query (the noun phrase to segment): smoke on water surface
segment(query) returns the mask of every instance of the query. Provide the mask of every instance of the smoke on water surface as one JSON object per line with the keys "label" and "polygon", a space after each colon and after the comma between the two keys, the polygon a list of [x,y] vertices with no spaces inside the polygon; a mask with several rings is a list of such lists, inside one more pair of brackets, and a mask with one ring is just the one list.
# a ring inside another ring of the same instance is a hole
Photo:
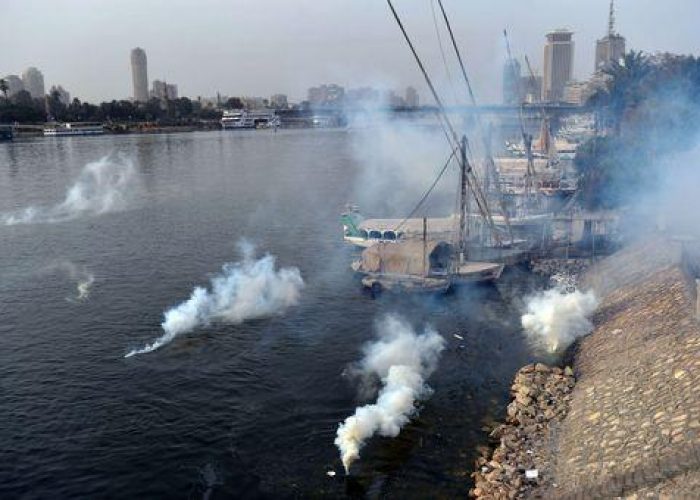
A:
{"label": "smoke on water surface", "polygon": [[93,284],[95,280],[94,274],[85,266],[78,265],[70,261],[66,260],[51,265],[45,270],[49,272],[56,270],[61,271],[68,275],[70,280],[76,282],[76,291],[77,295],[74,297],[65,297],[68,302],[85,302],[88,298]]}
{"label": "smoke on water surface", "polygon": [[275,269],[275,256],[268,254],[255,260],[254,246],[242,242],[240,246],[243,257],[240,262],[224,264],[221,272],[212,278],[210,289],[198,286],[193,291],[189,299],[165,311],[162,325],[163,335],[144,347],[130,351],[125,357],[151,352],[172,341],[175,337],[214,322],[233,324],[239,324],[249,319],[265,317],[283,313],[286,309],[297,304],[304,284],[299,269],[294,267]]}
{"label": "smoke on water surface", "polygon": [[64,200],[60,203],[51,207],[31,206],[24,209],[4,214],[1,219],[5,225],[64,222],[84,216],[93,216],[124,209],[127,205],[134,188],[135,172],[132,162],[125,158],[108,155],[95,162],[87,163],[73,184],[68,188]]}
{"label": "smoke on water surface", "polygon": [[577,290],[567,294],[558,288],[553,288],[531,296],[527,301],[527,312],[521,316],[521,324],[535,347],[544,347],[552,353],[566,348],[577,338],[590,332],[593,326],[589,318],[594,312],[598,305],[598,301],[593,291],[582,292]]}
{"label": "smoke on water surface", "polygon": [[445,346],[445,340],[429,326],[419,335],[407,321],[397,315],[386,315],[377,325],[377,339],[364,347],[364,358],[350,370],[364,379],[379,378],[382,385],[378,393],[376,402],[359,407],[338,428],[335,443],[339,450],[346,473],[348,473],[353,462],[359,459],[361,449],[369,438],[376,434],[388,437],[395,437],[416,411],[415,401],[429,397],[432,391],[424,381],[436,369],[440,354]]}

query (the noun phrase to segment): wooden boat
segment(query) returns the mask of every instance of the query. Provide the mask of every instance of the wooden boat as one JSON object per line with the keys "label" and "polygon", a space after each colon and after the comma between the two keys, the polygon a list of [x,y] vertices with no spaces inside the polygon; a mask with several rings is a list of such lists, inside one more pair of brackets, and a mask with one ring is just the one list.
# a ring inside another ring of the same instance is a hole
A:
{"label": "wooden boat", "polygon": [[504,268],[503,264],[483,262],[455,262],[456,253],[453,244],[439,240],[406,240],[394,242],[379,242],[363,251],[360,259],[352,263],[353,270],[362,275],[362,283],[364,287],[376,292],[387,290],[399,292],[443,292],[456,285],[470,283],[493,281],[499,278]]}

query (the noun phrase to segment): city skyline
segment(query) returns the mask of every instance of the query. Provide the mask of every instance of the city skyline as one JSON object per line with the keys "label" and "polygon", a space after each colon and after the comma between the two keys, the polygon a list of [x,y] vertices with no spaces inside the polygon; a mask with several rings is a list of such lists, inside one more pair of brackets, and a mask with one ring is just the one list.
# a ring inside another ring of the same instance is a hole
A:
{"label": "city skyline", "polygon": [[[331,81],[347,88],[369,86],[395,88],[416,87],[423,97],[428,94],[384,3],[359,0],[319,4],[303,0],[294,5],[272,0],[227,2],[207,0],[196,5],[181,0],[170,3],[167,29],[150,30],[155,15],[163,15],[163,9],[155,2],[127,0],[118,4],[69,0],[65,12],[53,13],[45,0],[6,0],[0,22],[0,43],[11,49],[4,55],[0,74],[18,74],[31,65],[43,71],[47,85],[61,83],[77,98],[94,102],[131,97],[133,92],[129,53],[137,45],[147,51],[151,78],[177,82],[180,96],[209,97],[217,94],[269,96],[283,92],[293,102],[303,100],[309,87]],[[606,34],[609,0],[596,0],[582,4],[565,0],[553,6],[543,0],[535,0],[526,6],[502,0],[480,5],[463,5],[457,2],[443,2],[450,15],[480,103],[500,102],[501,71],[506,58],[501,33],[507,27],[516,59],[527,54],[539,75],[543,72],[542,49],[547,32],[560,28],[572,29],[576,41],[573,79],[588,79],[594,66],[596,41]],[[670,1],[661,6],[650,0],[616,2],[616,30],[626,36],[628,49],[692,53],[696,48],[693,22],[700,14],[700,4],[686,0]],[[444,95],[451,95],[437,45],[429,2],[410,0],[395,4],[439,87]],[[41,40],[46,27],[57,23],[82,35],[56,39],[48,46]],[[69,14],[75,9],[81,10],[81,29],[73,30]],[[672,29],[662,21],[675,12],[684,11]],[[293,22],[313,15],[314,24]]]}

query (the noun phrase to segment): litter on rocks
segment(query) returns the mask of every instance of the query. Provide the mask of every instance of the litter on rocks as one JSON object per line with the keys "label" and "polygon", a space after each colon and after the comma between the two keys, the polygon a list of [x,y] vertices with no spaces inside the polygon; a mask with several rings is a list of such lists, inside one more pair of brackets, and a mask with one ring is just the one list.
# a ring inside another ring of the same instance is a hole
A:
{"label": "litter on rocks", "polygon": [[537,479],[539,474],[537,469],[531,469],[525,471],[525,477],[528,479]]}
{"label": "litter on rocks", "polygon": [[328,471],[327,470],[326,474],[328,477],[332,477],[336,476],[336,472],[332,470]]}
{"label": "litter on rocks", "polygon": [[456,334],[453,334],[454,337],[460,340],[464,340],[464,337],[460,335],[455,333]]}

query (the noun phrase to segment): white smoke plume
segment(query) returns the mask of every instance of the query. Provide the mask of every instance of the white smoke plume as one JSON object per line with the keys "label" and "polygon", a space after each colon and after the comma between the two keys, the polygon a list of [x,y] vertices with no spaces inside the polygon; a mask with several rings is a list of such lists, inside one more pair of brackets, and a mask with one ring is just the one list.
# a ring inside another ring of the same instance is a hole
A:
{"label": "white smoke plume", "polygon": [[289,307],[297,304],[304,282],[297,267],[275,269],[275,257],[268,254],[256,260],[253,246],[244,243],[240,246],[244,257],[240,262],[225,264],[221,273],[212,278],[210,291],[203,287],[195,287],[189,299],[166,311],[161,326],[165,334],[142,348],[130,351],[125,357],[151,352],[168,343],[179,335],[186,333],[200,326],[206,326],[213,322],[239,324],[249,319],[265,317],[283,313]]}
{"label": "white smoke plume", "polygon": [[80,266],[70,261],[62,261],[51,265],[45,270],[49,272],[56,270],[59,270],[67,274],[70,280],[76,282],[76,291],[77,295],[74,297],[67,297],[66,300],[73,302],[81,302],[86,301],[89,297],[90,291],[95,279],[94,274],[85,266]]}
{"label": "white smoke plume", "polygon": [[597,308],[599,302],[592,291],[582,292],[578,290],[569,293],[565,293],[557,287],[534,295],[527,300],[527,313],[521,316],[521,324],[535,346],[543,346],[552,352],[568,347],[577,337],[587,334],[592,330],[593,326],[589,318]]}
{"label": "white smoke plume", "polygon": [[9,213],[3,215],[2,220],[5,225],[63,222],[83,216],[97,215],[118,210],[125,208],[134,189],[134,168],[132,163],[124,158],[116,159],[110,156],[106,156],[97,161],[89,163],[85,166],[72,186],[67,190],[64,201],[52,207],[31,206],[21,210]]}
{"label": "white smoke plume", "polygon": [[376,433],[388,437],[396,437],[403,425],[407,423],[416,410],[415,402],[430,395],[431,390],[425,383],[426,378],[435,370],[441,352],[444,348],[446,341],[433,329],[428,326],[422,334],[417,334],[408,322],[395,315],[387,315],[378,324],[377,331],[378,339],[364,347],[364,358],[353,369],[362,375],[381,379],[382,386],[379,391],[376,403],[368,404],[357,408],[354,414],[339,425],[335,442],[340,451],[345,471],[349,473],[350,465],[359,458],[361,449],[367,440]]}

